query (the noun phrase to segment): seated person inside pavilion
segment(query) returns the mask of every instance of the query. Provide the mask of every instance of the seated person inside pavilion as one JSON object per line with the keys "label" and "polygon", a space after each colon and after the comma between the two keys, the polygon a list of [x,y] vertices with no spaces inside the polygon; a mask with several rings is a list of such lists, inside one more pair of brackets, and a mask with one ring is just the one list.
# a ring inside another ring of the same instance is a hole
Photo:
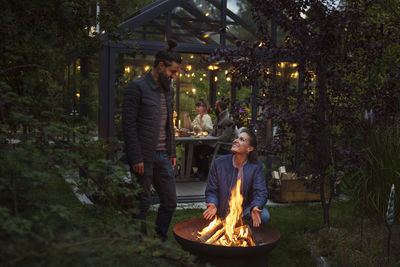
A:
{"label": "seated person inside pavilion", "polygon": [[209,107],[207,103],[204,99],[199,99],[196,104],[196,113],[198,114],[194,119],[192,122],[187,111],[183,111],[182,113],[184,118],[184,127],[191,130],[194,130],[194,128],[198,127],[201,132],[205,132],[211,133],[213,129],[212,119],[211,118],[208,114],[209,110]]}
{"label": "seated person inside pavilion", "polygon": [[231,149],[231,154],[221,156],[214,161],[211,168],[207,185],[205,192],[207,210],[203,213],[204,219],[211,220],[216,215],[221,218],[225,218],[229,210],[229,201],[231,192],[238,179],[242,179],[241,193],[244,199],[242,204],[244,221],[251,222],[254,227],[257,227],[268,222],[270,218],[270,214],[265,207],[268,195],[262,164],[258,161],[257,148],[257,143],[255,134],[247,129],[242,129],[239,135],[233,142]]}
{"label": "seated person inside pavilion", "polygon": [[[235,134],[234,129],[234,122],[231,116],[228,111],[228,105],[226,100],[220,100],[216,102],[215,107],[216,119],[214,123],[213,128],[211,135],[217,137],[219,137],[218,142],[232,142]],[[207,144],[201,144],[194,147],[194,155],[195,163],[198,167],[198,172],[193,176],[202,180],[206,180],[208,175],[209,167],[209,157],[213,154],[216,144],[211,145]],[[230,153],[231,144],[222,144],[219,149],[218,154],[226,154]]]}

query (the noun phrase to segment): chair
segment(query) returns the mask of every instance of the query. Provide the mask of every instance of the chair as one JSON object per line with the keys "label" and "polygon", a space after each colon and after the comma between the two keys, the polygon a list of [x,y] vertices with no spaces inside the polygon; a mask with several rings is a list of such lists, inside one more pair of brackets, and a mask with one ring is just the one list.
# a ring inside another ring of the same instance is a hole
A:
{"label": "chair", "polygon": [[216,144],[212,157],[211,164],[212,164],[217,157],[221,155],[222,154],[218,154],[218,153],[220,149],[221,145],[227,145],[232,146],[232,142],[224,142],[218,141]]}

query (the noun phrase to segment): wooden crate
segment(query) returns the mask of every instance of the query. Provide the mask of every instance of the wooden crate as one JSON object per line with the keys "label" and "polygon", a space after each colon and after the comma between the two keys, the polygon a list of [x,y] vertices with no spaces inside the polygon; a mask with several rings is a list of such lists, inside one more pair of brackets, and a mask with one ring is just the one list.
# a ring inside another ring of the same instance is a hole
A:
{"label": "wooden crate", "polygon": [[[321,200],[320,196],[319,187],[314,191],[308,188],[305,183],[308,181],[300,180],[281,180],[281,186],[277,187],[270,185],[268,186],[269,194],[269,199],[275,202],[287,203],[288,202],[298,202],[317,201]],[[328,199],[330,194],[329,182],[325,182],[325,198]]]}

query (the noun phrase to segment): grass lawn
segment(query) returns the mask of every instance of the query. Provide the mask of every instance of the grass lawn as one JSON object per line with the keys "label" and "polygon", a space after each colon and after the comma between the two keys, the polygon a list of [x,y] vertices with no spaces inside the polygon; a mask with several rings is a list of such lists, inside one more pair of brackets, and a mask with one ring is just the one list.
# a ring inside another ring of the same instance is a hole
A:
{"label": "grass lawn", "polygon": [[[333,263],[337,266],[400,266],[400,227],[398,218],[396,216],[392,231],[390,258],[387,257],[387,237],[388,231],[384,224],[379,224],[368,219],[364,219],[364,237],[361,243],[360,234],[360,227],[361,223],[360,216],[354,214],[351,208],[352,203],[335,199],[330,208],[330,229],[324,228],[323,223],[322,209],[320,203],[298,203],[282,206],[274,206],[268,208],[271,215],[270,225],[279,231],[281,236],[278,246],[268,253],[268,266],[316,266],[310,255],[311,247],[317,253],[326,257],[329,263]],[[74,225],[60,224],[61,228],[66,230],[70,228],[79,235],[79,240],[96,240],[100,237],[118,232],[110,236],[134,238],[134,229],[130,228],[132,221],[126,220],[116,211],[107,207],[82,205],[73,195],[69,187],[62,183],[56,183],[51,186],[51,192],[57,193],[50,196],[49,202],[63,204],[72,220]],[[175,224],[189,219],[202,217],[203,210],[199,209],[176,210],[172,220],[167,243],[163,244],[174,255],[179,252],[180,246],[173,236],[172,229]],[[91,254],[85,254],[87,263],[93,264],[99,261],[115,263],[120,261],[121,257],[118,253],[127,245],[123,242],[115,242],[111,247],[102,243],[97,244],[104,247],[104,251],[101,257],[97,256],[91,260]],[[238,265],[230,264],[230,267],[236,266],[264,266],[260,262],[249,258],[242,262],[237,262]],[[151,210],[147,222],[153,225],[148,228],[153,230],[156,212]],[[56,231],[59,233],[55,238],[70,244],[70,238],[61,238],[62,232]],[[67,259],[68,255],[76,255],[66,253],[65,249],[54,251],[58,254],[62,250],[63,260]],[[206,261],[203,257],[198,257],[197,262],[200,266],[204,266]],[[136,249],[132,249],[131,256],[135,258]],[[94,247],[92,251],[99,251],[98,247]],[[150,254],[145,260],[151,259],[152,255]],[[64,223],[58,219],[54,222]],[[123,233],[129,233],[128,237]],[[55,259],[59,259],[58,255]]]}
{"label": "grass lawn", "polygon": [[[336,200],[331,204],[330,215],[331,229],[324,228],[323,223],[322,209],[320,203],[295,203],[290,205],[269,207],[271,218],[270,225],[279,231],[281,236],[278,246],[268,254],[268,266],[316,266],[311,256],[311,246],[316,253],[324,256],[331,263],[341,266],[400,266],[400,244],[399,240],[400,234],[398,222],[394,225],[391,246],[391,258],[387,259],[387,227],[372,222],[366,219],[364,223],[365,227],[363,242],[361,248],[360,235],[360,219],[353,214],[350,203],[344,201]],[[173,236],[172,229],[175,224],[185,220],[202,216],[202,210],[198,209],[176,210],[174,215],[169,233],[170,243],[174,246],[179,246]],[[250,266],[260,266],[259,262],[253,264],[252,259],[246,259],[246,264]],[[156,212],[151,212],[149,221],[154,222]],[[200,255],[199,263],[204,264]],[[241,262],[236,266],[243,266]]]}

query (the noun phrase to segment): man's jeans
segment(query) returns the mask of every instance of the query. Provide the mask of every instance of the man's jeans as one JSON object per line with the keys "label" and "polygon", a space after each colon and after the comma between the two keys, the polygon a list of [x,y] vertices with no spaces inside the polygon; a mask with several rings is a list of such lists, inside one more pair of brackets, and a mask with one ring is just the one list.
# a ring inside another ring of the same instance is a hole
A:
{"label": "man's jeans", "polygon": [[158,194],[160,200],[160,204],[156,220],[156,232],[162,239],[166,239],[169,226],[176,207],[176,191],[174,174],[169,155],[163,151],[157,151],[154,162],[144,162],[144,175],[142,176],[137,175],[138,179],[143,191],[139,194],[140,206],[139,204],[140,213],[133,217],[143,220],[146,220],[146,216],[149,208],[152,203],[151,190],[151,183]]}

